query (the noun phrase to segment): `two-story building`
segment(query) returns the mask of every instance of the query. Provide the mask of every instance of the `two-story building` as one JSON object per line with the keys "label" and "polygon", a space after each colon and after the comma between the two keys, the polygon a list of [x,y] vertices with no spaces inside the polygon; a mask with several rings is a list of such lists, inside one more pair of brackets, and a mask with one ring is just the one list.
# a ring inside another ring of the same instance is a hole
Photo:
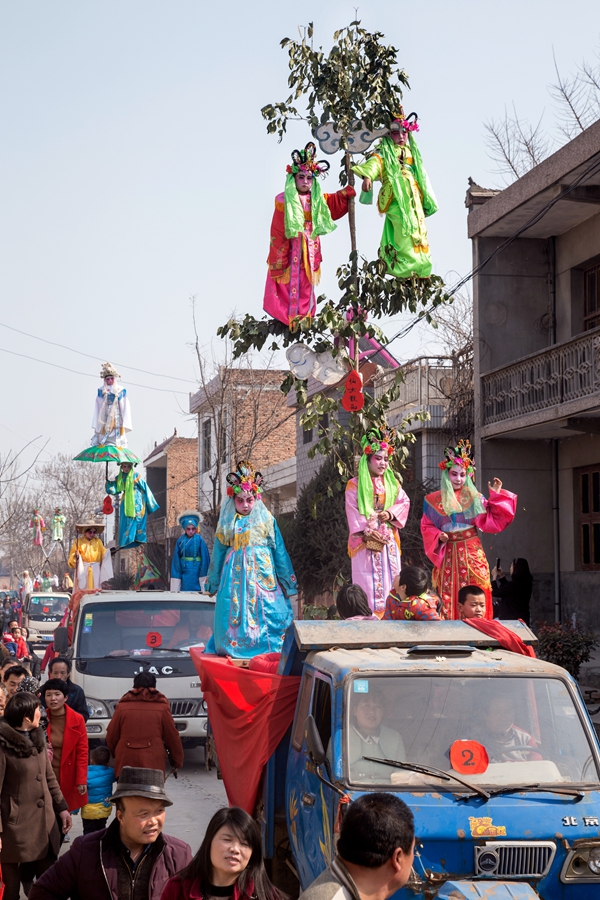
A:
{"label": "two-story building", "polygon": [[472,243],[474,273],[475,401],[475,443],[478,486],[487,494],[487,483],[494,475],[520,496],[515,523],[500,535],[482,536],[491,566],[499,556],[506,572],[513,557],[526,557],[534,576],[531,621],[573,618],[596,627],[600,626],[600,125],[599,121],[503,191],[486,191],[473,184],[467,193],[468,233]]}

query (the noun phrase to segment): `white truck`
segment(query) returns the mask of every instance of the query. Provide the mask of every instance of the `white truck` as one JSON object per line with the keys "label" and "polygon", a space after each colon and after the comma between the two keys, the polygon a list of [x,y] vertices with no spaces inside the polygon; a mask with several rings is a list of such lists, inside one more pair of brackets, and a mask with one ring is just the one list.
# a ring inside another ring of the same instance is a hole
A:
{"label": "white truck", "polygon": [[132,686],[134,675],[142,671],[152,672],[157,677],[157,687],[169,700],[176,727],[186,748],[204,745],[207,732],[207,716],[198,676],[189,652],[191,646],[204,647],[212,634],[214,619],[214,600],[201,593],[177,593],[153,591],[103,591],[97,594],[85,595],[73,616],[69,628],[57,628],[54,637],[55,650],[72,659],[71,680],[83,688],[90,712],[86,728],[91,742],[105,739],[108,724],[118,701]]}

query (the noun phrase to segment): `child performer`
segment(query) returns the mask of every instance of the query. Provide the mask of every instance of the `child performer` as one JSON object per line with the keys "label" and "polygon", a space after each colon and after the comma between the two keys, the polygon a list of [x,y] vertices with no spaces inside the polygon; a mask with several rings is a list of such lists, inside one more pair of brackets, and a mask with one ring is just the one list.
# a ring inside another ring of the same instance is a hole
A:
{"label": "child performer", "polygon": [[474,470],[470,442],[461,440],[455,448],[446,447],[444,460],[438,465],[442,471],[441,490],[425,496],[421,528],[426,553],[434,565],[432,580],[434,588],[442,598],[447,618],[454,619],[460,618],[457,603],[459,589],[467,585],[478,585],[486,596],[485,618],[493,619],[489,566],[478,535],[478,529],[486,533],[499,533],[512,523],[516,512],[517,495],[502,488],[502,482],[496,477],[489,486],[489,500],[479,493],[473,483]]}
{"label": "child performer", "polygon": [[437,596],[427,591],[427,574],[425,570],[417,567],[405,566],[395,580],[393,588],[388,596],[383,617],[384,620],[440,620],[441,617],[436,609],[441,602]]}
{"label": "child performer", "polygon": [[395,578],[401,568],[399,531],[405,524],[409,513],[410,501],[389,465],[389,459],[394,451],[395,431],[372,429],[362,439],[363,454],[360,460],[357,478],[350,479],[347,484],[345,497],[346,511],[349,529],[348,553],[351,558],[353,584],[359,584],[366,592],[371,610],[381,619],[384,612],[387,598]]}

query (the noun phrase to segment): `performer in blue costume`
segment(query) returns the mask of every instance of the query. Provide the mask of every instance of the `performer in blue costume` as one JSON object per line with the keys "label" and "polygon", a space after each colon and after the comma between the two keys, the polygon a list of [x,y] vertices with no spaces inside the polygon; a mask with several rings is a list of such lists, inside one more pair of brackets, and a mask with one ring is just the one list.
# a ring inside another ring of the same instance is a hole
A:
{"label": "performer in blue costume", "polygon": [[122,494],[119,519],[119,549],[138,546],[147,542],[146,528],[147,514],[159,510],[159,505],[156,501],[152,492],[140,475],[134,472],[132,463],[119,463],[120,471],[116,479],[106,481],[106,492],[114,496]]}
{"label": "performer in blue costume", "polygon": [[178,517],[178,522],[185,531],[177,540],[174,550],[171,567],[171,581],[170,588],[172,592],[196,592],[201,590],[200,579],[205,577],[208,571],[210,560],[209,552],[205,542],[198,532],[200,520],[200,513],[196,511],[186,511]]}
{"label": "performer in blue costume", "polygon": [[251,658],[260,654],[281,651],[284,633],[294,617],[290,601],[297,597],[297,581],[276,521],[260,499],[262,475],[254,471],[251,463],[239,462],[236,472],[228,475],[228,497],[222,505],[213,548],[206,589],[210,595],[216,594],[214,633],[204,652],[239,658]]}

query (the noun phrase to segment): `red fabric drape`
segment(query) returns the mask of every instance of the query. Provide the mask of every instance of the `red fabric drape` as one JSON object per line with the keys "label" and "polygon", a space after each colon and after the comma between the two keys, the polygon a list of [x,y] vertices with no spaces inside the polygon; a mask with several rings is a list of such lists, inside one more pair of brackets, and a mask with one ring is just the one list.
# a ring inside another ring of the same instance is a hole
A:
{"label": "red fabric drape", "polygon": [[533,647],[526,645],[516,634],[496,620],[491,620],[476,618],[472,618],[463,620],[471,626],[493,638],[499,642],[501,646],[510,651],[534,658],[536,658],[536,654]]}
{"label": "red fabric drape", "polygon": [[209,718],[214,736],[224,783],[230,805],[240,807],[253,814],[263,767],[278,745],[293,720],[300,679],[294,676],[283,676],[261,672],[235,666],[226,659],[206,655],[197,648],[191,647],[190,652],[201,680],[203,694],[207,704]]}

